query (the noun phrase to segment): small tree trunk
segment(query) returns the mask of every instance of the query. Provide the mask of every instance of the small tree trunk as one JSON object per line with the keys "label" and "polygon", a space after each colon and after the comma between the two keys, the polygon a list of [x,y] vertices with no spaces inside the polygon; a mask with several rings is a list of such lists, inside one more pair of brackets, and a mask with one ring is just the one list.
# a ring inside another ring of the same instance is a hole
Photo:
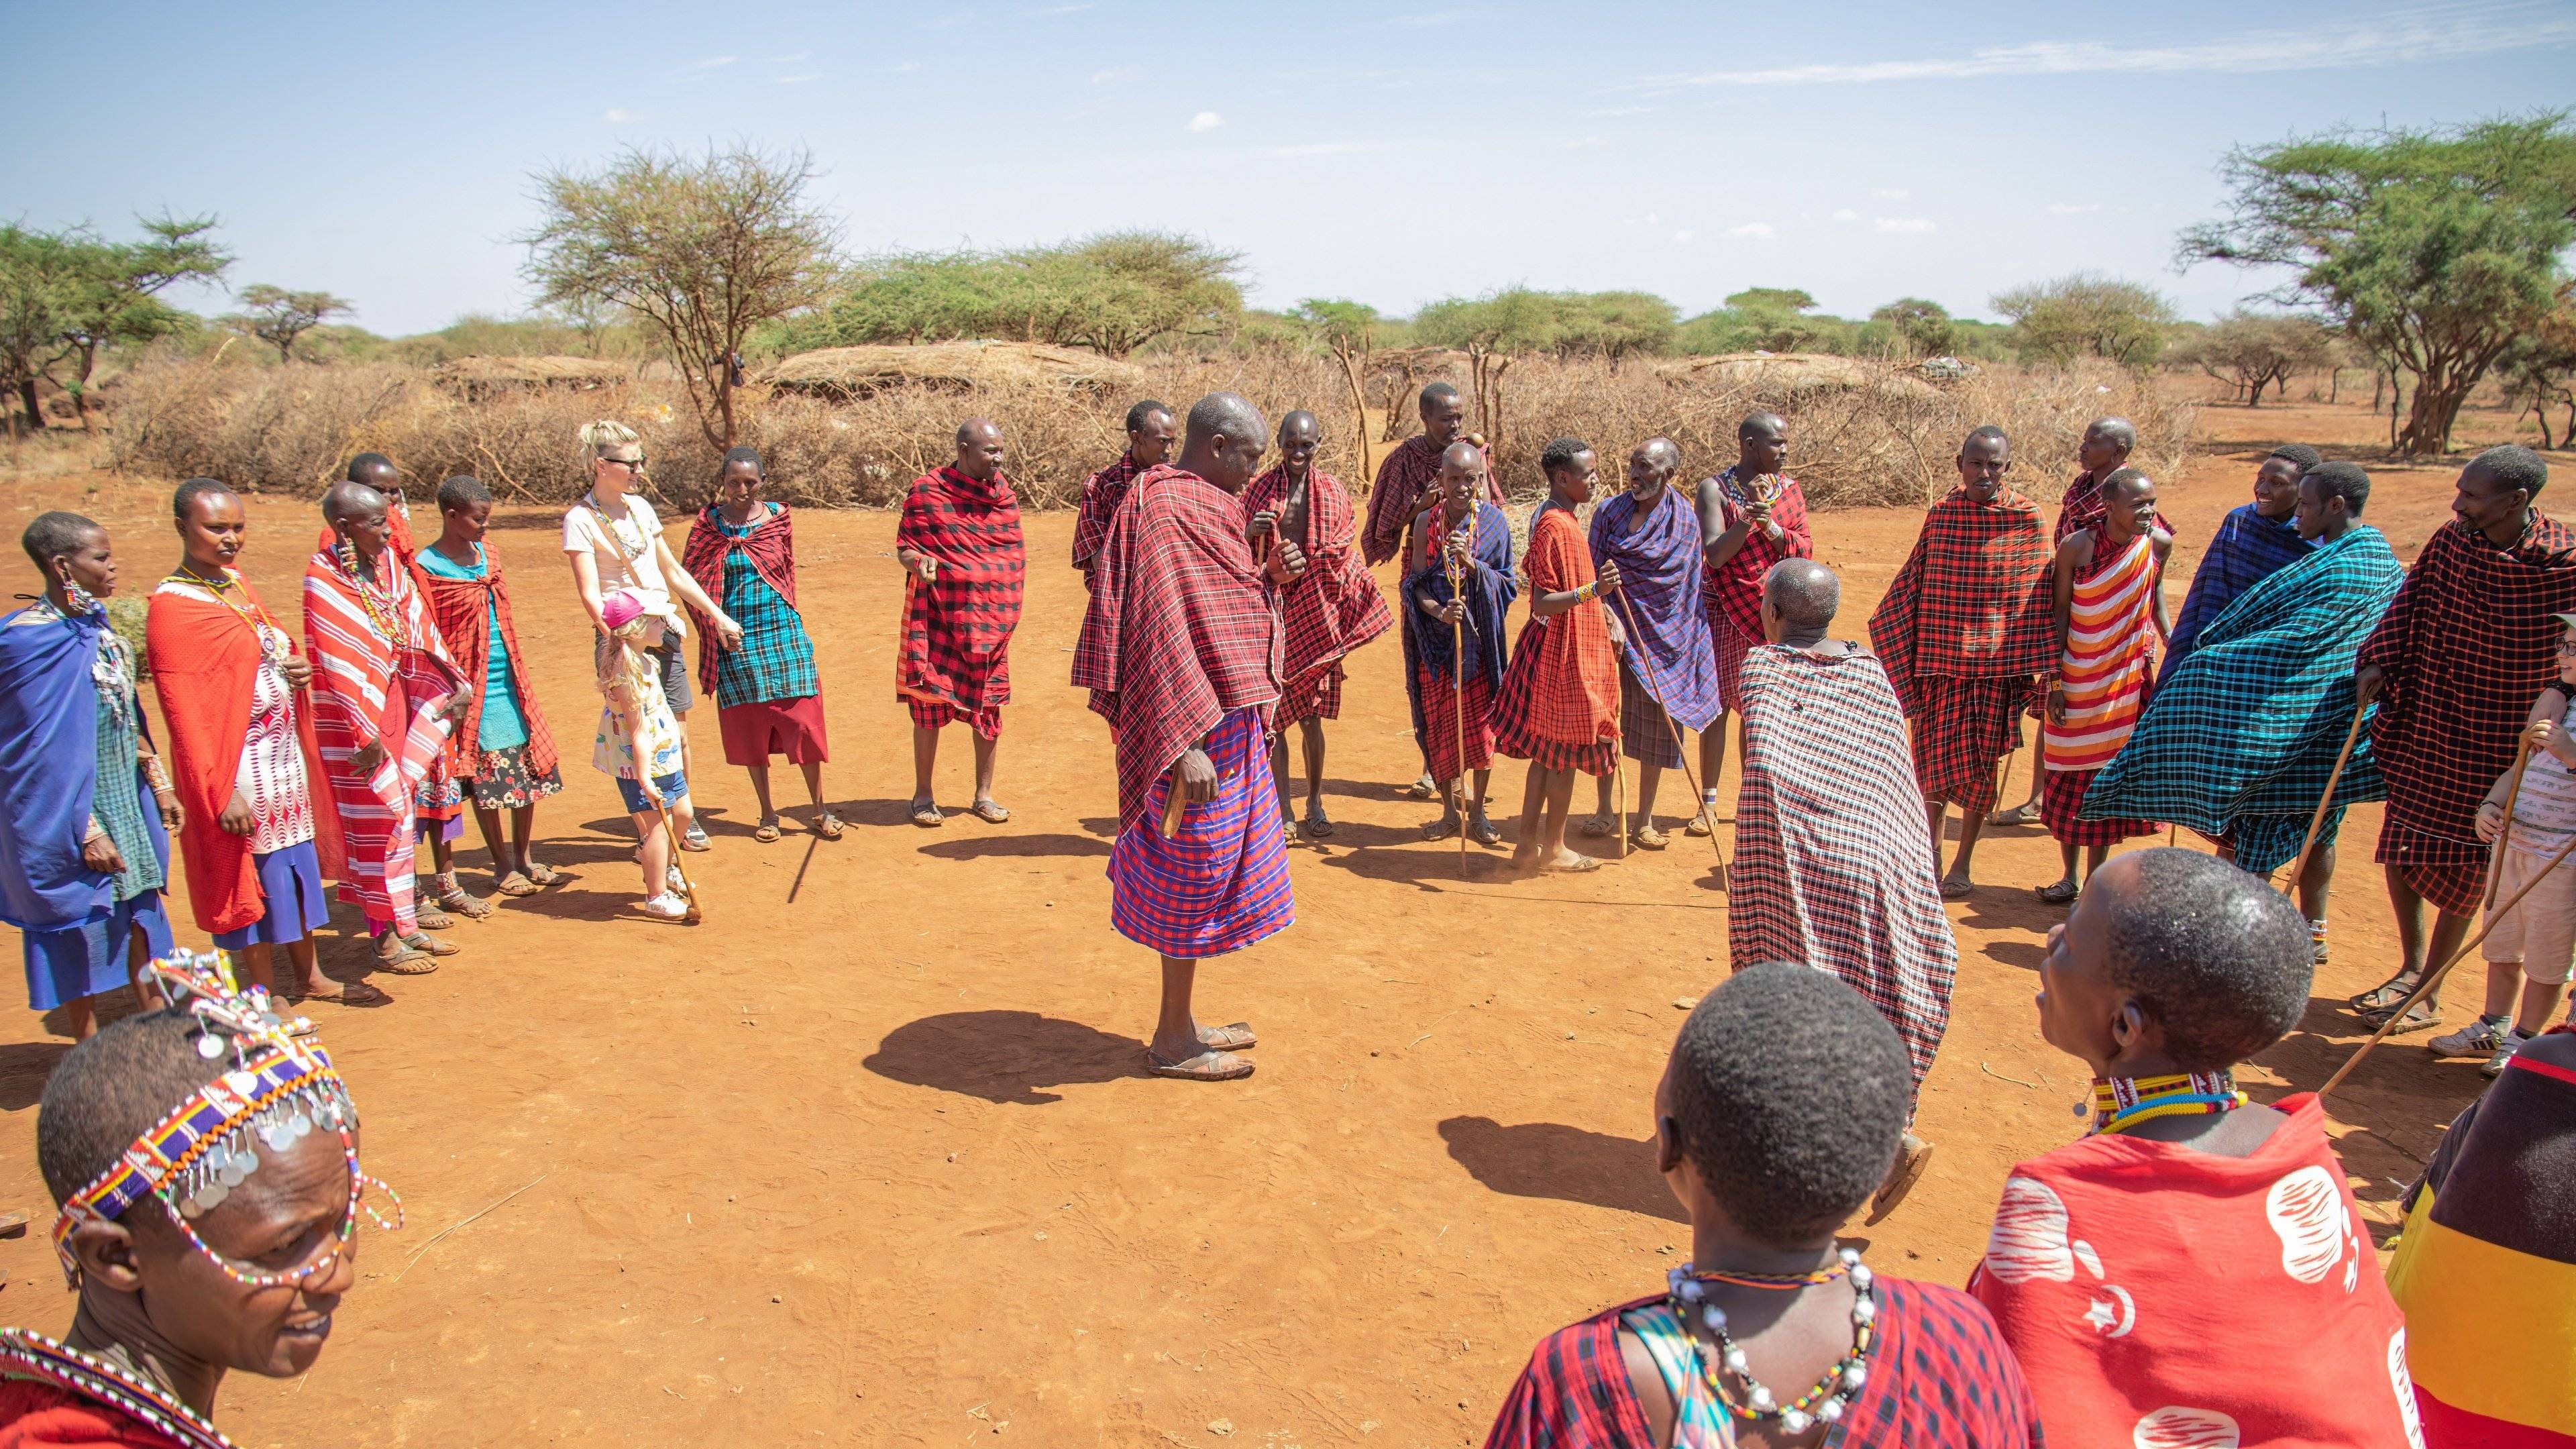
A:
{"label": "small tree trunk", "polygon": [[729,351],[721,356],[715,370],[714,382],[723,438],[718,452],[728,451],[735,445],[738,434],[733,405]]}
{"label": "small tree trunk", "polygon": [[2448,443],[2458,412],[2475,380],[2451,376],[2420,378],[2405,427],[2399,436],[2397,446],[2411,456],[2438,456],[2448,451]]}
{"label": "small tree trunk", "polygon": [[45,427],[34,378],[21,379],[18,386],[19,398],[25,415],[27,431],[31,434],[41,432]]}

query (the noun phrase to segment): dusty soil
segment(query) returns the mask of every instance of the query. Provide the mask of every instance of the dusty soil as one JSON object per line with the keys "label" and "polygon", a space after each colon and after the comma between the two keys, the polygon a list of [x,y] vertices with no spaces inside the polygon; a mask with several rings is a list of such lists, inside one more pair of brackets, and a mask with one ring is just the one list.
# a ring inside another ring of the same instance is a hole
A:
{"label": "dusty soil", "polygon": [[[1000,781],[1011,824],[906,825],[908,726],[887,685],[899,587],[887,514],[804,517],[802,589],[820,645],[837,751],[827,785],[856,827],[842,842],[753,842],[747,780],[721,765],[713,719],[693,725],[715,853],[691,858],[709,918],[695,929],[644,921],[613,787],[586,764],[595,707],[584,630],[546,517],[525,513],[497,533],[569,785],[539,816],[543,855],[579,878],[452,933],[466,949],[432,977],[379,979],[393,1005],[318,1013],[367,1114],[367,1165],[404,1193],[410,1228],[363,1238],[363,1278],[309,1382],[233,1381],[221,1419],[244,1444],[724,1443],[1464,1444],[1478,1439],[1536,1335],[1609,1302],[1651,1291],[1688,1237],[1652,1167],[1648,1101],[1679,1011],[1723,974],[1725,907],[1700,840],[1581,879],[1511,879],[1496,854],[1418,842],[1427,809],[1395,794],[1416,772],[1392,641],[1359,655],[1329,757],[1337,836],[1295,855],[1298,926],[1202,973],[1202,1019],[1258,1024],[1260,1074],[1240,1086],[1194,1087],[1142,1074],[1155,964],[1107,926],[1114,779],[1106,732],[1063,681],[1082,603],[1062,514],[1031,522],[1032,577]],[[1978,896],[1954,909],[1963,956],[1952,1027],[1927,1085],[1920,1127],[1941,1149],[1931,1176],[1867,1244],[1884,1269],[1955,1285],[1973,1264],[2008,1163],[2069,1139],[2084,1071],[2038,1040],[2029,999],[2050,911],[2028,889],[2056,875],[2054,846],[2030,828],[1991,840]],[[2431,1062],[2417,1037],[2376,1057],[2335,1102],[2354,1188],[2379,1217],[2480,1082],[2473,1062]],[[2338,1002],[2384,976],[2394,950],[2366,806],[2353,814],[2330,965],[2304,1024],[2254,1071],[2258,1092],[2314,1087],[2360,1035]],[[2167,587],[2178,602],[2200,548],[2275,439],[2370,447],[2385,424],[2353,406],[2210,410],[2212,454],[2164,493],[2183,534]],[[175,556],[161,487],[95,476],[20,480],[12,508],[82,507],[115,527],[128,590],[146,590]],[[33,1103],[65,1044],[23,1013],[0,1023],[0,1205],[45,1201],[31,1158]],[[1845,632],[1856,633],[1918,526],[1911,510],[1820,516],[1820,554],[1846,576]],[[38,1228],[0,1246],[0,1319],[59,1332],[70,1310]],[[292,612],[313,509],[258,500],[249,569],[275,609]],[[2372,517],[2409,554],[2445,513],[2453,467],[2379,468]],[[966,803],[968,752],[952,737],[939,767],[942,803]],[[363,945],[342,933],[324,946],[329,970],[362,971]],[[1521,772],[1505,768],[1495,794],[1517,804]]]}

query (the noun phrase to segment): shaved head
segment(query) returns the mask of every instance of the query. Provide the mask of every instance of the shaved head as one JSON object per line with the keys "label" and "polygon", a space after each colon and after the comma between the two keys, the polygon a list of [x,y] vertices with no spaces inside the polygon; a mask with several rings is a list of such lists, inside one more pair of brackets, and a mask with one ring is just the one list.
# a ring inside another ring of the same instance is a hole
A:
{"label": "shaved head", "polygon": [[1839,580],[1829,568],[1808,559],[1786,559],[1772,567],[1764,579],[1764,600],[1788,632],[1817,633],[1829,627],[1839,608]]}
{"label": "shaved head", "polygon": [[1480,470],[1485,458],[1482,452],[1476,445],[1462,441],[1451,445],[1441,454],[1441,465],[1444,470],[1452,467]]}
{"label": "shaved head", "polygon": [[2098,436],[2124,452],[2134,449],[2136,442],[2136,431],[2134,425],[2127,419],[2114,416],[2097,419],[2089,425],[2087,431]]}
{"label": "shaved head", "polygon": [[1738,435],[1740,440],[1758,437],[1780,437],[1786,430],[1786,422],[1778,413],[1757,411],[1744,417],[1739,424]]}
{"label": "shaved head", "polygon": [[1282,416],[1277,436],[1283,445],[1293,436],[1306,437],[1320,437],[1320,422],[1312,412],[1301,409],[1291,411]]}
{"label": "shaved head", "polygon": [[984,417],[971,417],[960,424],[954,437],[957,446],[964,447],[989,440],[999,441],[1003,435],[999,425]]}
{"label": "shaved head", "polygon": [[1187,414],[1180,466],[1228,492],[1239,494],[1257,471],[1260,458],[1268,444],[1268,425],[1259,409],[1245,397],[1235,392],[1214,392],[1194,403]]}
{"label": "shaved head", "polygon": [[384,495],[369,484],[347,481],[333,484],[322,499],[322,510],[326,521],[337,524],[347,519],[364,517],[370,514],[381,516],[387,510]]}
{"label": "shaved head", "polygon": [[1268,433],[1266,422],[1258,408],[1240,393],[1216,392],[1205,396],[1191,407],[1186,420],[1185,443],[1194,444],[1199,440],[1221,435],[1229,439],[1262,438]]}
{"label": "shaved head", "polygon": [[1659,436],[1650,439],[1640,446],[1639,452],[1656,467],[1667,470],[1677,470],[1681,461],[1681,456],[1677,445],[1667,438]]}

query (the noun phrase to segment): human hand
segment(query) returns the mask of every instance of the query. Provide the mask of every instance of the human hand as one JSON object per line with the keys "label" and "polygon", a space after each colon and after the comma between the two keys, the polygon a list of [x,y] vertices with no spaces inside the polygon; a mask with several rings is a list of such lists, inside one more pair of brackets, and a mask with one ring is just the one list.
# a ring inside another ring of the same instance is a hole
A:
{"label": "human hand", "polygon": [[719,638],[719,649],[730,651],[741,648],[745,633],[740,623],[728,615],[719,615],[715,625]]}
{"label": "human hand", "polygon": [[922,583],[927,584],[935,582],[938,569],[938,560],[928,554],[916,553],[911,558],[909,568]]}
{"label": "human hand", "polygon": [[2501,835],[2505,818],[2502,806],[2497,801],[2489,800],[2481,803],[2474,820],[2474,829],[2479,839],[2484,842],[2493,843]]}
{"label": "human hand", "polygon": [[302,656],[290,653],[284,656],[279,662],[279,668],[292,689],[303,690],[309,687],[313,671],[310,661]]}
{"label": "human hand", "polygon": [[1185,800],[1193,804],[1205,803],[1216,799],[1219,777],[1212,762],[1201,748],[1193,747],[1183,753],[1175,767],[1176,782]]}
{"label": "human hand", "polygon": [[2363,666],[2357,670],[2354,677],[2355,681],[2357,706],[2370,704],[2384,688],[2385,672],[2382,666],[2373,664]]}
{"label": "human hand", "polygon": [[1455,624],[1463,618],[1463,606],[1461,601],[1454,598],[1437,606],[1434,614],[1443,624]]}
{"label": "human hand", "polygon": [[244,794],[236,790],[218,816],[218,825],[225,833],[246,838],[256,829],[256,818],[250,802]]}
{"label": "human hand", "polygon": [[639,772],[636,782],[640,793],[648,803],[658,810],[664,804],[664,797],[653,780]]}
{"label": "human hand", "polygon": [[469,712],[475,697],[475,690],[471,685],[460,687],[442,708],[441,713],[452,723],[461,724]]}
{"label": "human hand", "polygon": [[1596,574],[1597,593],[1604,595],[1614,593],[1621,587],[1621,574],[1615,561],[1606,561],[1601,565]]}
{"label": "human hand", "polygon": [[2052,685],[2048,691],[2046,703],[2047,714],[2050,721],[2061,725],[2066,721],[2068,710],[2067,701],[2062,686]]}
{"label": "human hand", "polygon": [[2556,722],[2545,720],[2530,722],[2523,734],[2523,744],[2529,750],[2535,753],[2552,750],[2563,734]]}
{"label": "human hand", "polygon": [[156,792],[156,800],[163,825],[166,831],[176,834],[185,828],[185,810],[173,790],[161,790]]}
{"label": "human hand", "polygon": [[1306,571],[1307,563],[1302,551],[1295,543],[1283,539],[1275,547],[1268,560],[1267,569],[1273,582],[1283,586],[1294,582]]}
{"label": "human hand", "polygon": [[111,875],[121,874],[124,868],[123,858],[110,837],[103,832],[84,840],[81,849],[81,856],[84,867],[96,873]]}
{"label": "human hand", "polygon": [[1264,509],[1254,514],[1247,523],[1246,532],[1247,543],[1257,547],[1264,537],[1275,536],[1278,532],[1277,513],[1273,510]]}
{"label": "human hand", "polygon": [[387,752],[381,740],[369,742],[350,754],[348,762],[352,768],[363,773],[372,773],[387,757]]}

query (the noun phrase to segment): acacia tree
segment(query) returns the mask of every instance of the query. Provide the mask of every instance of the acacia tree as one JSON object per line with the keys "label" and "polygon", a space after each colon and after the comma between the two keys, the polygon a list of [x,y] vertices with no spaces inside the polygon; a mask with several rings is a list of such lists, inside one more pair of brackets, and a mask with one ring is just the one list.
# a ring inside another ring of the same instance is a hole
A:
{"label": "acacia tree", "polygon": [[1362,379],[1370,373],[1380,315],[1376,309],[1353,300],[1309,298],[1302,301],[1286,315],[1315,339],[1322,342],[1341,366],[1354,409],[1355,438],[1364,441],[1368,435],[1365,388]]}
{"label": "acacia tree", "polygon": [[2288,377],[2329,361],[2331,334],[2315,317],[2296,314],[2259,315],[2240,308],[2196,334],[2176,349],[2186,360],[2213,378],[2227,383],[2249,406],[2257,406],[2267,385],[2285,400]]}
{"label": "acacia tree", "polygon": [[60,335],[71,370],[67,387],[85,429],[92,427],[87,397],[99,355],[105,348],[139,346],[195,325],[190,317],[160,301],[157,294],[184,280],[215,281],[228,269],[234,258],[210,239],[217,220],[210,216],[182,220],[167,215],[141,223],[147,239],[132,243],[109,243],[83,230],[75,236],[74,251],[77,264],[61,305]]}
{"label": "acacia tree", "polygon": [[2415,382],[2412,407],[2395,445],[2414,456],[2445,452],[2459,408],[2509,344],[2548,312],[2564,272],[2561,257],[2576,237],[2576,134],[2563,111],[2521,119],[2495,119],[2452,129],[2345,132],[2229,151],[2219,170],[2232,189],[2228,217],[2184,230],[2176,244],[2179,265],[2206,260],[2297,268],[2298,276],[2275,296],[2310,302]]}
{"label": "acacia tree", "polygon": [[839,272],[839,228],[806,199],[817,170],[808,151],[775,154],[738,144],[698,156],[631,149],[595,173],[556,168],[535,177],[544,220],[519,240],[530,249],[525,272],[539,289],[539,305],[567,307],[587,301],[615,305],[641,318],[681,375],[703,434],[721,452],[739,437],[733,365],[754,328],[821,303]]}
{"label": "acacia tree", "polygon": [[1919,298],[1902,298],[1873,310],[1868,322],[1885,330],[1888,339],[1906,357],[1935,357],[1953,354],[1958,346],[1958,328],[1953,318],[1939,303]]}
{"label": "acacia tree", "polygon": [[1453,298],[1425,306],[1413,319],[1415,338],[1425,344],[1458,348],[1468,355],[1479,426],[1490,448],[1502,447],[1504,420],[1502,376],[1520,356],[1551,350],[1559,344],[1561,316],[1557,298],[1523,287],[1511,287],[1475,299]]}
{"label": "acacia tree", "polygon": [[277,348],[281,363],[293,362],[295,344],[306,333],[333,316],[353,313],[355,305],[324,291],[292,291],[263,283],[244,288],[236,297],[246,311],[217,319],[224,326]]}
{"label": "acacia tree", "polygon": [[[2516,338],[2499,358],[2497,367],[2505,380],[2508,399],[2521,398],[2538,424],[2543,448],[2576,446],[2576,280],[2561,284],[2554,306],[2529,330]],[[2566,426],[2553,443],[2549,410],[2555,404],[2566,409]]]}
{"label": "acacia tree", "polygon": [[2147,286],[2095,273],[2078,273],[2001,292],[1990,300],[1995,310],[2012,321],[2015,350],[2032,360],[2061,365],[2081,356],[2093,356],[2135,369],[2152,367],[2162,350],[2176,317],[2168,300]]}

